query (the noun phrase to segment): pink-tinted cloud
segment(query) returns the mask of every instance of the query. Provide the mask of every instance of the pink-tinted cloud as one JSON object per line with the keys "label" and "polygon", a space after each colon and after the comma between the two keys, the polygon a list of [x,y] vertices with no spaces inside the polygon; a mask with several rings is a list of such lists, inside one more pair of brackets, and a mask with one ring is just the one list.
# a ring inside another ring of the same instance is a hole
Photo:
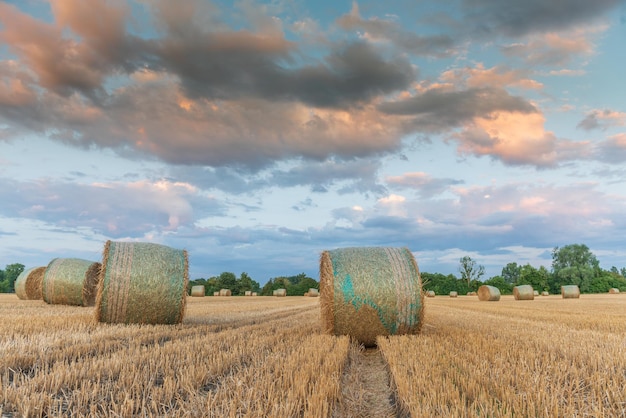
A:
{"label": "pink-tinted cloud", "polygon": [[530,78],[527,70],[506,68],[502,66],[497,66],[486,69],[482,63],[478,63],[475,67],[467,67],[460,69],[448,70],[443,72],[439,78],[444,82],[459,86],[466,86],[470,88],[498,87],[500,88],[515,87],[527,90],[538,90],[543,88],[543,84]]}
{"label": "pink-tinted cloud", "polygon": [[626,112],[621,112],[608,109],[600,110],[595,110],[588,112],[584,119],[576,127],[586,130],[600,129],[605,130],[612,127],[626,126]]}

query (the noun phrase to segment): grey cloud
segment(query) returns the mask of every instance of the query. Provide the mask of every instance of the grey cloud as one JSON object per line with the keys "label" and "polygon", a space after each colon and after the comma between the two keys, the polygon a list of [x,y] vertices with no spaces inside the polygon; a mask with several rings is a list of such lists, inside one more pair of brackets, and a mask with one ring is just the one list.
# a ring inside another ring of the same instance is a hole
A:
{"label": "grey cloud", "polygon": [[415,189],[423,198],[431,198],[448,190],[450,186],[459,185],[465,182],[462,180],[447,178],[433,178],[430,176],[423,173],[409,173],[402,176],[392,177],[385,178],[390,188],[395,189]]}
{"label": "grey cloud", "polygon": [[600,128],[600,125],[597,118],[597,114],[594,112],[590,112],[592,113],[587,114],[584,119],[577,124],[577,128],[583,129],[588,131],[591,130]]}
{"label": "grey cloud", "polygon": [[595,158],[599,161],[606,162],[612,164],[622,164],[626,162],[626,133],[621,135],[617,135],[604,140],[598,143],[595,149]]}

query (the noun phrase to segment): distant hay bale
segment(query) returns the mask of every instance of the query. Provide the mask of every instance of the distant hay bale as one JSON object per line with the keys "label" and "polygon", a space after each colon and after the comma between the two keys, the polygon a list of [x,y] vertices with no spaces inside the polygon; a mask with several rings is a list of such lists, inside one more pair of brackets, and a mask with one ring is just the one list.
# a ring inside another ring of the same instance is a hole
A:
{"label": "distant hay bale", "polygon": [[547,291],[542,291],[541,294],[541,296],[548,296],[551,294]]}
{"label": "distant hay bale", "polygon": [[468,291],[467,296],[476,296],[477,294],[477,292],[473,291],[469,292]]}
{"label": "distant hay bale", "polygon": [[205,287],[202,285],[193,285],[191,289],[190,296],[195,297],[204,297],[205,295]]}
{"label": "distant hay bale", "polygon": [[487,285],[481,285],[478,290],[477,294],[479,301],[500,301],[501,293],[498,287]]}
{"label": "distant hay bale", "polygon": [[[616,294],[620,293],[620,290],[617,288],[611,288],[609,291],[610,294]],[[16,293],[17,291],[17,286],[16,288]]]}
{"label": "distant hay bale", "polygon": [[220,289],[219,294],[219,296],[232,296],[232,291],[229,289]]}
{"label": "distant hay bale", "polygon": [[539,292],[536,290],[534,290],[533,293],[534,296],[539,296]]}
{"label": "distant hay bale", "polygon": [[286,289],[282,288],[281,289],[277,289],[273,291],[273,295],[279,297],[285,297],[287,292],[286,293]]}
{"label": "distant hay bale", "polygon": [[457,298],[458,296],[458,292],[456,291],[452,291],[449,293],[449,297],[453,298]]}
{"label": "distant hay bale", "polygon": [[252,296],[252,291],[245,291],[245,296]]}
{"label": "distant hay bale", "polygon": [[213,296],[220,296],[220,292],[219,291],[215,291],[214,293],[213,291]]}
{"label": "distant hay bale", "polygon": [[315,288],[310,288],[308,292],[307,291],[307,296],[310,297],[318,297],[319,295],[319,290]]}
{"label": "distant hay bale", "polygon": [[426,296],[429,297],[435,297],[436,295],[434,291],[433,290],[429,290],[426,292]]}
{"label": "distant hay bale", "polygon": [[375,346],[377,336],[408,334],[416,334],[421,330],[423,315],[423,296],[421,279],[416,261],[410,251],[405,248],[357,247],[322,252],[320,260],[320,302],[322,325],[325,332],[335,335],[348,335],[366,346]]}
{"label": "distant hay bale", "polygon": [[48,265],[45,270],[42,282],[42,297],[45,302],[49,304],[57,304],[83,306],[93,306],[95,303],[98,280],[101,267],[101,263],[77,258],[55,258]]}
{"label": "distant hay bale", "polygon": [[534,291],[531,285],[518,285],[513,288],[513,293],[515,301],[516,300],[534,300]]}
{"label": "distant hay bale", "polygon": [[252,296],[257,296],[258,295],[257,292],[252,292]]}
{"label": "distant hay bale", "polygon": [[27,300],[40,300],[43,298],[42,291],[42,283],[46,268],[46,266],[34,267],[23,271],[17,278],[14,285],[16,294],[20,299]]}
{"label": "distant hay bale", "polygon": [[107,241],[103,253],[103,260],[96,304],[95,317],[97,321],[109,323],[144,324],[176,324],[182,322],[186,306],[186,291],[188,284],[188,259],[187,252],[162,245],[150,243],[119,242]]}
{"label": "distant hay bale", "polygon": [[580,291],[578,286],[576,285],[563,285],[565,286],[561,286],[561,291],[562,297],[563,299],[570,298],[579,298],[580,296]]}

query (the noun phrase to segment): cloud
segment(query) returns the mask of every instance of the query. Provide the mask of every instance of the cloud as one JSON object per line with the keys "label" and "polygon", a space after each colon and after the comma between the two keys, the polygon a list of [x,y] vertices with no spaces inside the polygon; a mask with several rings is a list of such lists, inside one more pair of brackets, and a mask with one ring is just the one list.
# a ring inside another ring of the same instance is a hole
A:
{"label": "cloud", "polygon": [[450,83],[456,86],[466,86],[470,88],[501,88],[514,87],[526,90],[538,90],[543,88],[543,84],[535,80],[529,78],[529,71],[522,69],[512,69],[505,66],[496,66],[486,69],[482,63],[477,63],[474,68],[468,67],[444,71],[439,77],[442,82]]}
{"label": "cloud", "polygon": [[385,179],[390,188],[397,189],[414,189],[418,191],[423,198],[430,198],[436,195],[443,193],[448,190],[450,186],[458,185],[463,183],[465,181],[448,178],[432,178],[429,174],[422,172],[413,172],[409,173],[406,173],[400,176],[388,176]]}
{"label": "cloud", "polygon": [[621,164],[626,162],[626,133],[622,133],[610,137],[607,139],[599,143],[596,148],[596,158],[601,161],[613,164]]}
{"label": "cloud", "polygon": [[595,129],[600,129],[605,130],[611,127],[620,126],[626,126],[626,112],[613,111],[608,109],[600,110],[596,110],[589,111],[582,121],[578,123],[577,127],[587,131]]}

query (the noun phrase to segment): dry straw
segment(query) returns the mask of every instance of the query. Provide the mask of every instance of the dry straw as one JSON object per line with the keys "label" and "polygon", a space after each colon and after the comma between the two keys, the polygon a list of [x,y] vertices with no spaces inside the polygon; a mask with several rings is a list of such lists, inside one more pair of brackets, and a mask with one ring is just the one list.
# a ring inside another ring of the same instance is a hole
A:
{"label": "dry straw", "polygon": [[533,293],[534,296],[539,296],[539,292],[536,290],[534,290]]}
{"label": "dry straw", "polygon": [[348,335],[366,346],[374,346],[378,336],[409,334],[417,334],[422,326],[423,312],[423,297],[421,280],[417,264],[410,251],[405,248],[357,247],[325,251],[321,254],[320,265],[320,301],[322,325],[325,332],[336,335]]}
{"label": "dry straw", "polygon": [[317,297],[319,296],[319,292],[318,289],[314,288],[310,288],[308,292],[307,291],[307,296],[310,297]]}
{"label": "dry straw", "polygon": [[449,297],[454,298],[458,297],[458,292],[456,291],[452,291],[449,293]]}
{"label": "dry straw", "polygon": [[578,286],[576,285],[563,285],[565,286],[561,286],[561,290],[562,298],[566,299],[567,298],[579,298],[580,296],[580,291]]}
{"label": "dry straw", "polygon": [[232,291],[229,289],[220,289],[219,294],[219,296],[230,296],[232,295]]}
{"label": "dry straw", "polygon": [[190,296],[197,297],[204,297],[205,295],[205,287],[202,285],[193,285],[191,289]]}
{"label": "dry straw", "polygon": [[286,289],[282,288],[281,289],[277,289],[273,291],[273,295],[279,297],[285,297],[287,292],[286,293]]}
{"label": "dry straw", "polygon": [[258,295],[257,292],[252,292],[252,296],[257,296]]}
{"label": "dry straw", "polygon": [[541,296],[548,296],[550,295],[548,291],[542,291],[541,294]]}
{"label": "dry straw", "polygon": [[480,301],[500,301],[501,293],[498,287],[487,285],[481,285],[478,289],[477,296]]}
{"label": "dry straw", "polygon": [[213,296],[220,296],[220,292],[218,291],[214,291],[213,294]]}
{"label": "dry straw", "polygon": [[472,292],[468,292],[467,295],[468,296],[476,296],[477,294],[477,292],[471,291]]}
{"label": "dry straw", "polygon": [[515,301],[516,300],[534,300],[534,291],[531,285],[518,285],[513,288],[513,293]]}
{"label": "dry straw", "polygon": [[[616,294],[620,293],[620,290],[617,288],[611,288],[609,291],[610,294]],[[16,288],[16,293],[17,291],[17,286]]]}
{"label": "dry straw", "polygon": [[252,296],[252,291],[245,291],[245,296]]}
{"label": "dry straw", "polygon": [[93,306],[95,303],[97,287],[101,265],[100,263],[82,259],[74,258],[55,258],[50,262],[46,268],[42,282],[42,297],[45,302],[49,304],[78,305],[76,306]]}
{"label": "dry straw", "polygon": [[175,324],[182,322],[186,305],[186,291],[188,283],[188,263],[187,252],[157,244],[107,241],[104,248],[102,268],[96,304],[96,321],[112,323],[161,324]]}
{"label": "dry straw", "polygon": [[17,278],[14,285],[16,294],[20,299],[29,300],[40,300],[43,298],[42,291],[42,283],[46,268],[46,266],[34,267],[23,271]]}
{"label": "dry straw", "polygon": [[426,292],[426,296],[429,297],[435,297],[436,295],[434,291],[433,290],[429,290]]}

